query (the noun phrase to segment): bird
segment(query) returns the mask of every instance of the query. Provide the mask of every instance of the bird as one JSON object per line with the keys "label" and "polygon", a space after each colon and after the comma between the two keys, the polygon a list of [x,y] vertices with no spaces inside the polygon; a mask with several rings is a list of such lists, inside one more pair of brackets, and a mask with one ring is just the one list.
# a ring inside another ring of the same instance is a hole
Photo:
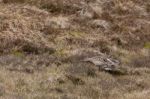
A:
{"label": "bird", "polygon": [[82,61],[87,62],[88,62],[92,63],[99,68],[100,71],[103,71],[115,74],[115,73],[118,74],[119,72],[119,74],[123,73],[122,70],[121,71],[119,64],[120,66],[120,61],[119,61],[115,59],[113,59],[109,57],[102,55],[104,56],[96,56],[88,58],[86,58]]}

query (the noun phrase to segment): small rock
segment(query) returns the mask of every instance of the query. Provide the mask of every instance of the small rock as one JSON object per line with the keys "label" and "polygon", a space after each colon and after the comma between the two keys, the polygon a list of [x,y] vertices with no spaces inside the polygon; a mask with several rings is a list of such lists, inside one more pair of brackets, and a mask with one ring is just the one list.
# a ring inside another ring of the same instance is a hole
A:
{"label": "small rock", "polygon": [[65,83],[63,79],[61,78],[63,77],[57,76],[50,76],[48,79],[48,80],[50,83],[54,83],[59,82],[57,83],[61,84]]}
{"label": "small rock", "polygon": [[94,15],[94,13],[91,9],[85,8],[86,9],[82,9],[79,13],[79,17],[80,15],[81,20],[88,19],[93,19]]}
{"label": "small rock", "polygon": [[51,76],[51,77],[48,78],[48,81],[52,83],[56,81],[56,78]]}
{"label": "small rock", "polygon": [[95,19],[97,20],[92,20],[94,21],[90,22],[92,26],[92,27],[97,28],[101,28],[105,30],[110,30],[111,28],[111,23],[104,20],[103,20]]}
{"label": "small rock", "polygon": [[82,20],[87,19],[92,19],[100,17],[102,13],[102,9],[99,5],[95,4],[90,4],[86,6],[80,11],[79,12],[79,16],[80,16]]}

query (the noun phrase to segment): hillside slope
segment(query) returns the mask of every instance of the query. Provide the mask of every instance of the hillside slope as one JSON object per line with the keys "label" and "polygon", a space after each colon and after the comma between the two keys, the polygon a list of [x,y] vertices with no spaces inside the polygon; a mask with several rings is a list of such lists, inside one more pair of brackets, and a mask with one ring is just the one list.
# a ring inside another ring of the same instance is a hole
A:
{"label": "hillside slope", "polygon": [[150,27],[150,0],[0,0],[0,98],[5,99],[136,99],[146,99],[150,98],[150,83],[149,85],[150,77]]}

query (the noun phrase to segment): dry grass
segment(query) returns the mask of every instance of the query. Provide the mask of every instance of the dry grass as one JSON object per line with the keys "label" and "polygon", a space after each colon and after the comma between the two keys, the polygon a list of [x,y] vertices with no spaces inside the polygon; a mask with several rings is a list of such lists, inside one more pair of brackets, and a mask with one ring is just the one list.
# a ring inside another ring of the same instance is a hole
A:
{"label": "dry grass", "polygon": [[[103,0],[2,0],[0,3],[0,98],[5,99],[136,99],[150,99],[150,86],[149,82],[150,70],[149,66],[150,64],[150,22],[150,0],[111,0],[107,1]],[[115,58],[121,61],[121,65],[126,71],[125,75],[114,75],[103,71],[99,71],[95,65],[81,61],[87,57],[92,57],[101,54],[99,53],[104,53],[111,57]]]}

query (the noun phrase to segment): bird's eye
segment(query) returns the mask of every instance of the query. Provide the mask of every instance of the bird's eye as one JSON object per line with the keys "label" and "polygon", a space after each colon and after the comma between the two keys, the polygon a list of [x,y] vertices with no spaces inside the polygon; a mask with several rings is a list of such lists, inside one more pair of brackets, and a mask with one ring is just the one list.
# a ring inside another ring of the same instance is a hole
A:
{"label": "bird's eye", "polygon": [[105,62],[108,62],[106,61],[108,60],[104,59]]}

